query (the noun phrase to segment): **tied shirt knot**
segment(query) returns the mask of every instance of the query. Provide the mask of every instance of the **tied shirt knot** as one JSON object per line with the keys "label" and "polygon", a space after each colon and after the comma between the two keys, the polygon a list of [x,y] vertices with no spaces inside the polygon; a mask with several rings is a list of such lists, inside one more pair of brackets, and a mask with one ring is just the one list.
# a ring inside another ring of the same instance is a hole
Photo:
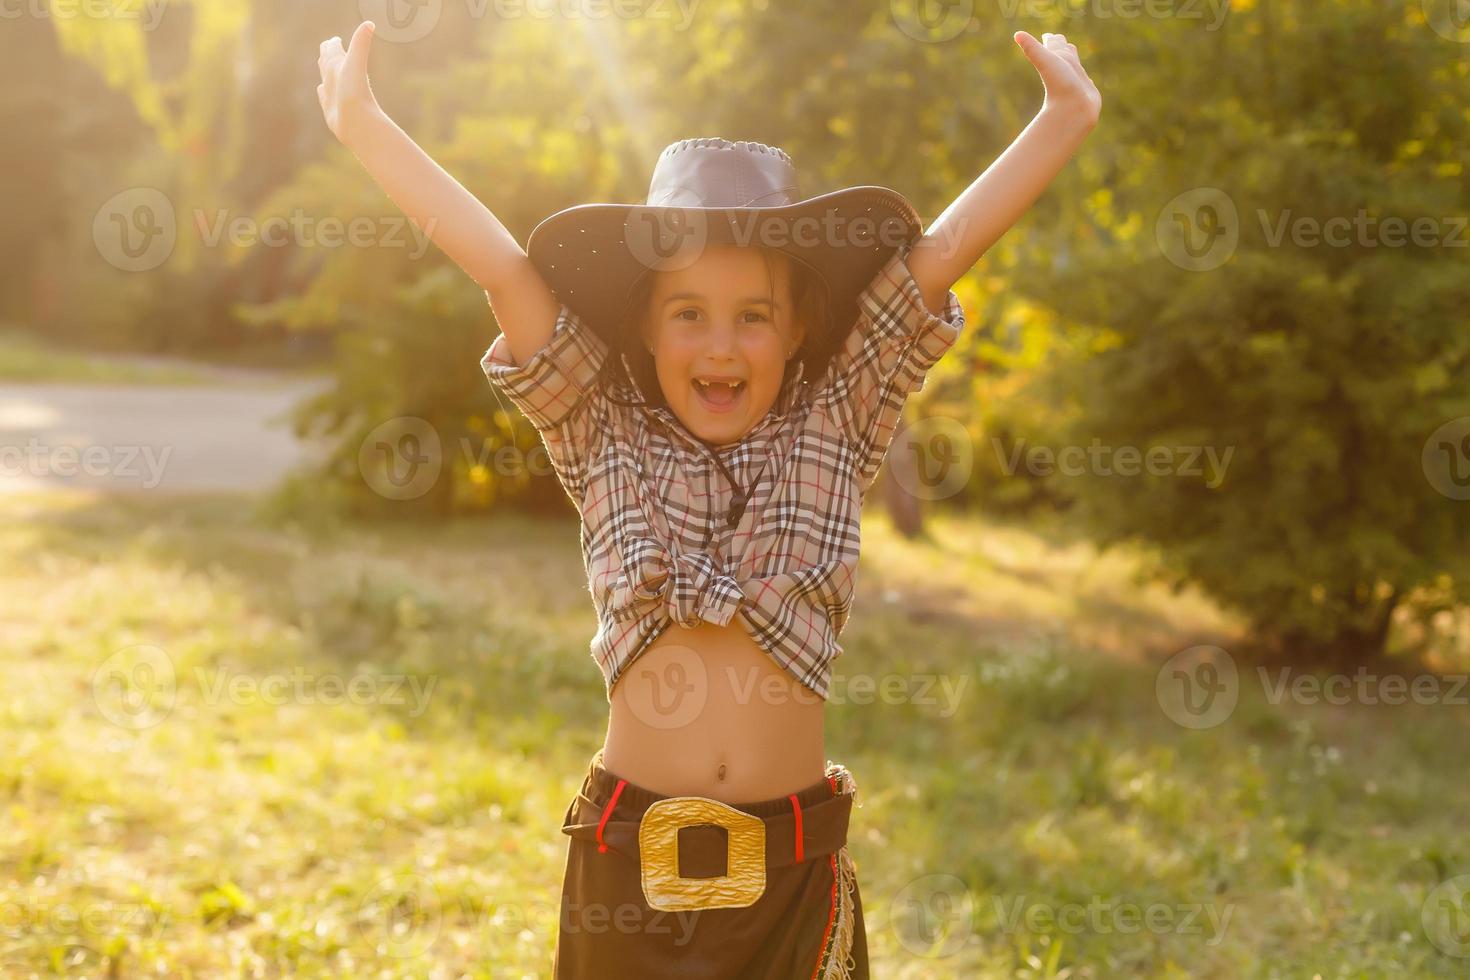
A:
{"label": "tied shirt knot", "polygon": [[614,604],[613,617],[620,621],[635,619],[646,613],[650,604],[661,604],[673,622],[692,629],[701,621],[721,626],[728,624],[745,596],[734,578],[722,572],[714,557],[704,552],[690,552],[673,555],[659,542],[650,538],[634,538],[624,552],[624,581],[616,591],[625,593]]}

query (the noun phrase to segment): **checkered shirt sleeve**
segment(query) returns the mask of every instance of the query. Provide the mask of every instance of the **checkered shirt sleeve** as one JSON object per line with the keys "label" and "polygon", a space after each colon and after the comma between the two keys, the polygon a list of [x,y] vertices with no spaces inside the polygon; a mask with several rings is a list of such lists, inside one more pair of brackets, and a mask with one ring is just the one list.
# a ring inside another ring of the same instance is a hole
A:
{"label": "checkered shirt sleeve", "polygon": [[605,430],[606,404],[598,373],[608,354],[608,345],[567,306],[561,306],[549,341],[522,365],[515,364],[504,333],[496,338],[480,361],[487,379],[519,408],[543,439],[552,466],[567,493],[580,508],[586,483],[588,462],[596,450],[597,437]]}
{"label": "checkered shirt sleeve", "polygon": [[835,353],[817,388],[816,399],[852,448],[859,467],[860,486],[869,487],[886,453],[909,394],[922,389],[927,373],[954,344],[964,328],[965,314],[956,294],[949,290],[942,315],[932,313],[922,299],[921,292],[906,263],[911,245],[898,249],[858,297],[858,317],[842,348]]}

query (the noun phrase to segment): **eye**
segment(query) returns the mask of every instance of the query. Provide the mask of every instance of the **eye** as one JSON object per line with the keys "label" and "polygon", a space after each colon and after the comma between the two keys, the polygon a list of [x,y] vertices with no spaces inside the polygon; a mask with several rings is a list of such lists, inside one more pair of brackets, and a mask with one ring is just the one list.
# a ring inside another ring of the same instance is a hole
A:
{"label": "eye", "polygon": [[752,314],[760,320],[766,320],[767,318],[764,314],[759,311],[755,310],[750,310],[745,312]]}
{"label": "eye", "polygon": [[686,308],[675,313],[675,318],[683,318],[684,313],[694,313],[697,317],[698,311],[693,308]]}

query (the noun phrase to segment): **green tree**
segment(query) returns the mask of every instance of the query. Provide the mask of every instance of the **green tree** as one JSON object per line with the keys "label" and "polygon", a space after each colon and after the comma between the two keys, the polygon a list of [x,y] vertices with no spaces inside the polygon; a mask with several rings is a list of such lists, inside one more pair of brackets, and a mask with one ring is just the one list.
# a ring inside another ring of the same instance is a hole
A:
{"label": "green tree", "polygon": [[[1116,85],[1106,142],[1120,147],[1102,193],[1084,201],[1098,234],[1073,237],[1063,262],[1029,264],[1017,282],[1022,292],[1044,297],[1104,350],[1060,359],[1042,386],[1073,409],[1062,440],[1078,447],[1209,447],[1233,454],[1216,485],[1208,473],[1120,476],[1112,465],[1054,477],[1103,540],[1140,539],[1160,546],[1166,566],[1179,580],[1195,580],[1250,617],[1264,649],[1284,656],[1353,665],[1384,656],[1396,609],[1417,613],[1452,599],[1470,538],[1470,505],[1437,491],[1420,460],[1427,440],[1444,423],[1470,415],[1470,289],[1463,222],[1470,208],[1464,165],[1470,82],[1462,47],[1429,27],[1418,4],[1334,3],[1330,13],[1267,0],[1234,6],[1217,32],[1168,20],[1131,34],[1111,30],[1101,42],[1111,61],[1151,58],[1152,70]],[[1427,230],[1421,244],[1394,238],[1390,219]],[[1316,233],[1337,218],[1336,239]]]}

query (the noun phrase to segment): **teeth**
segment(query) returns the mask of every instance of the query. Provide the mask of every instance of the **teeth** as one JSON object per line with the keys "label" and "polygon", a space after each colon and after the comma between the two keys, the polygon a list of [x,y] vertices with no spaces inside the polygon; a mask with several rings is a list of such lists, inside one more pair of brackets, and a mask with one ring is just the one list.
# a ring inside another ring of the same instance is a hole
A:
{"label": "teeth", "polygon": [[701,388],[707,389],[716,384],[723,385],[731,388],[732,391],[739,391],[744,384],[744,381],[730,382],[707,382],[701,379],[696,378],[695,383],[701,386]]}

